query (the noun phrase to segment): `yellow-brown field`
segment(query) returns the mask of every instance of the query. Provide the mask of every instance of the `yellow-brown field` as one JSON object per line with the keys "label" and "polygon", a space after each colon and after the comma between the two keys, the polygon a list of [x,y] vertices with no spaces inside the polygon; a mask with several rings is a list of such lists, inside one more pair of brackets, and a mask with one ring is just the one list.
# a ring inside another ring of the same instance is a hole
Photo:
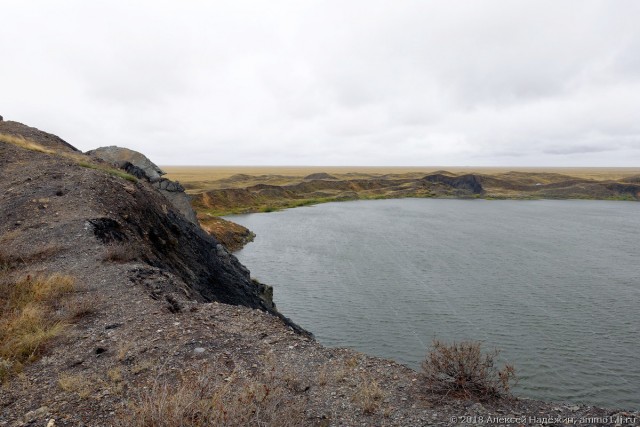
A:
{"label": "yellow-brown field", "polygon": [[[406,167],[343,166],[165,166],[161,168],[167,172],[167,178],[178,181],[187,186],[189,192],[194,193],[205,191],[215,188],[235,187],[233,180],[227,180],[235,175],[248,175],[262,177],[255,182],[265,182],[266,177],[270,184],[281,185],[293,182],[297,182],[303,177],[311,174],[324,172],[342,178],[365,178],[390,174],[401,175],[407,178],[416,178],[426,174],[445,170],[455,174],[472,173],[491,175],[497,175],[513,171],[532,173],[552,173],[566,175],[578,178],[598,180],[619,180],[623,178],[640,174],[640,168],[588,167],[444,167],[440,166]],[[247,185],[246,178],[242,184]]]}

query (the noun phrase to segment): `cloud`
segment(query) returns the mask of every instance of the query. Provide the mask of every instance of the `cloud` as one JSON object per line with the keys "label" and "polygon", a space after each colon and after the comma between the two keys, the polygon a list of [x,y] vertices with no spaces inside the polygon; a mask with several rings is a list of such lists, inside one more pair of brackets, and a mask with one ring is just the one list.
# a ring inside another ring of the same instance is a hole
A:
{"label": "cloud", "polygon": [[54,132],[84,150],[114,143],[138,149],[160,164],[506,165],[635,166],[640,160],[640,64],[637,53],[640,48],[639,3],[631,0],[570,2],[532,1],[509,3],[494,1],[428,2],[409,0],[401,4],[378,0],[305,2],[291,1],[142,2],[20,1],[4,1],[0,43],[6,61],[0,72],[0,114]]}
{"label": "cloud", "polygon": [[599,153],[609,151],[614,151],[617,149],[615,147],[607,146],[598,146],[576,145],[578,146],[573,146],[553,148],[545,149],[544,152],[546,154],[569,155],[577,154],[590,153]]}

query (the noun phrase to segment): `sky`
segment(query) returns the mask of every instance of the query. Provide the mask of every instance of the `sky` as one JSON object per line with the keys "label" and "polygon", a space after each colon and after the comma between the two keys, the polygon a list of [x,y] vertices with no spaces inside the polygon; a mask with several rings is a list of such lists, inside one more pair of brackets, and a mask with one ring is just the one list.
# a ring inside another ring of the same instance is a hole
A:
{"label": "sky", "polygon": [[0,0],[0,115],[56,134],[83,151],[107,145],[119,145],[142,152],[159,165],[567,166],[640,166],[640,1],[630,0],[529,0],[383,1],[374,0],[210,1],[198,0],[150,1],[76,1]]}

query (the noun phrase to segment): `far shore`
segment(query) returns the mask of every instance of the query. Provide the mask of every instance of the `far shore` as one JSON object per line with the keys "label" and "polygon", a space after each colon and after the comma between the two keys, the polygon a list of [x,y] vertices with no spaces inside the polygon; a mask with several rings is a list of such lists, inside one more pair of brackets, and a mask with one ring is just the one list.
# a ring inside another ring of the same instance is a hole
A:
{"label": "far shore", "polygon": [[512,171],[532,173],[556,173],[597,180],[618,179],[640,174],[640,167],[551,167],[539,166],[533,167],[511,166],[276,166],[255,166],[201,165],[193,166],[172,165],[160,167],[167,173],[167,178],[180,181],[225,179],[237,174],[258,175],[273,175],[306,176],[314,173],[345,174],[350,172],[369,175],[374,174],[378,175],[415,173],[426,174],[444,170],[457,174],[468,173],[497,174]]}

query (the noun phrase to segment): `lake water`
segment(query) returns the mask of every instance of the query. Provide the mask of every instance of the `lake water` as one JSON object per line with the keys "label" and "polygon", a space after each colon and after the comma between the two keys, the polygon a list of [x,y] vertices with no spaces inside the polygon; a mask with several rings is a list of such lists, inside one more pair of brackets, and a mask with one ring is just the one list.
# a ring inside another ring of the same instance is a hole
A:
{"label": "lake water", "polygon": [[486,348],[502,348],[501,358],[514,364],[521,379],[515,394],[547,400],[576,402],[631,409],[640,409],[640,204],[633,202],[585,201],[501,201],[429,199],[402,199],[333,203],[276,212],[228,217],[256,232],[258,238],[236,254],[258,280],[275,286],[275,301],[281,312],[312,332],[324,345],[348,347],[373,355],[389,358],[418,369],[432,340],[481,340]]}

